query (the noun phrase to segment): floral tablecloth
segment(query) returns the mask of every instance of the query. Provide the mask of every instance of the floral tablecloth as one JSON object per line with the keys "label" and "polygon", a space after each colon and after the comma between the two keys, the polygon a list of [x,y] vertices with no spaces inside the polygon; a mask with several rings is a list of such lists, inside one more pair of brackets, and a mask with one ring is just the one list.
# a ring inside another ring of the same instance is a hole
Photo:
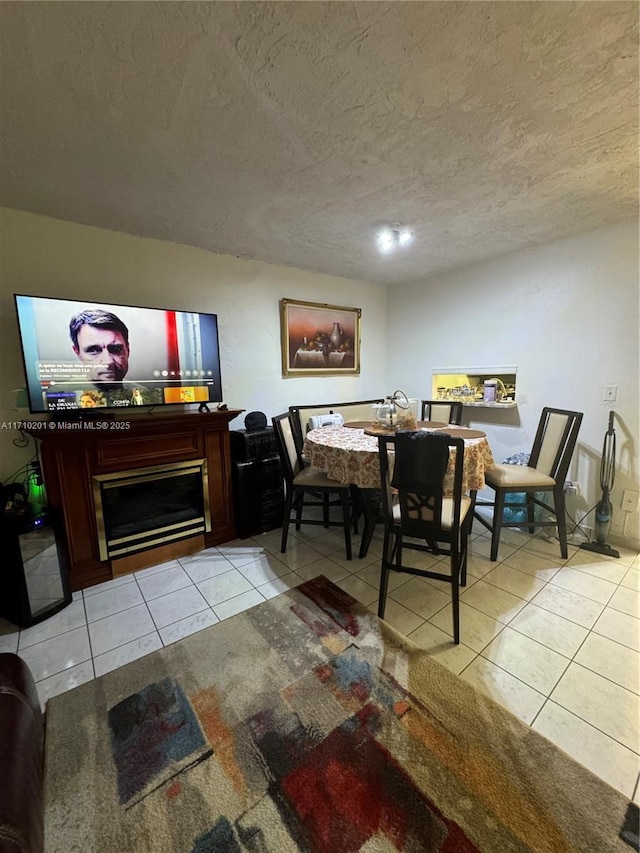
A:
{"label": "floral tablecloth", "polygon": [[[313,467],[326,472],[329,478],[344,484],[353,484],[364,489],[380,489],[380,472],[378,454],[378,439],[374,436],[366,435],[363,429],[356,429],[339,426],[328,426],[311,430],[305,437],[303,452]],[[485,484],[484,473],[495,465],[487,437],[465,439],[465,448],[463,472],[463,489],[473,491],[481,490]],[[453,469],[454,461],[452,457],[444,482],[445,492],[452,486]],[[465,428],[456,426],[457,432]]]}

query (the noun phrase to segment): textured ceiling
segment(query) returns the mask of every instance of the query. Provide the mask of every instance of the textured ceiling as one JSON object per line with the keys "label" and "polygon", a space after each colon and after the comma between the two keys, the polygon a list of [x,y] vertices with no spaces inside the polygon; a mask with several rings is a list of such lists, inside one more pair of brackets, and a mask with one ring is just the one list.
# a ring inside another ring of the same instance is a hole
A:
{"label": "textured ceiling", "polygon": [[[638,3],[608,2],[1,2],[1,204],[78,222],[322,272],[392,284],[424,279],[431,274],[633,217],[638,212]],[[393,256],[380,256],[375,247],[374,230],[396,220],[415,230],[415,243]]]}

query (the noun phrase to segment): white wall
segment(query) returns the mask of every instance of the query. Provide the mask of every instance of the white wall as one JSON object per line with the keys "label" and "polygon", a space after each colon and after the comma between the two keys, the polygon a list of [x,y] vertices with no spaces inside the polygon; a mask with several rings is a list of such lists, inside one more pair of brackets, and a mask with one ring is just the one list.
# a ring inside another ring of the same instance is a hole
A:
{"label": "white wall", "polygon": [[[389,387],[401,386],[410,396],[430,397],[432,368],[517,365],[517,410],[469,409],[470,423],[488,430],[496,462],[519,450],[529,451],[543,405],[583,411],[584,415],[570,477],[578,481],[582,495],[571,503],[571,512],[585,513],[600,497],[599,472],[602,444],[611,407],[616,412],[617,471],[612,500],[614,509],[611,537],[624,535],[636,543],[640,537],[638,516],[628,516],[619,508],[623,489],[640,490],[639,457],[639,282],[637,221],[602,229],[389,291]],[[603,403],[603,386],[618,385],[616,404]]]}
{"label": "white wall", "polygon": [[[223,390],[228,407],[264,411],[269,418],[295,404],[333,402],[374,398],[385,392],[387,290],[381,286],[216,254],[181,245],[138,237],[7,209],[0,209],[0,395],[2,422],[15,421],[17,412],[8,410],[10,390],[25,386],[12,293],[19,293],[208,312],[218,314]],[[283,297],[362,308],[361,339],[361,372],[360,376],[283,378],[281,374],[279,299]],[[33,446],[20,450],[11,443],[20,433],[0,429],[0,478],[4,481],[33,454]],[[242,428],[244,415],[231,422],[231,428]]]}

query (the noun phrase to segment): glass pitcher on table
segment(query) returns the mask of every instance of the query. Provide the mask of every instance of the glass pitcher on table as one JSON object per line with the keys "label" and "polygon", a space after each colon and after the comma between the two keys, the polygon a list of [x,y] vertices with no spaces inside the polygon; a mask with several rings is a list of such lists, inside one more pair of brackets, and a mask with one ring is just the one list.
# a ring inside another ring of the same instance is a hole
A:
{"label": "glass pitcher on table", "polygon": [[376,418],[377,421],[376,426],[391,431],[398,429],[415,429],[417,425],[415,416],[411,410],[411,404],[405,392],[397,390],[391,395],[386,397],[384,402],[378,408]]}

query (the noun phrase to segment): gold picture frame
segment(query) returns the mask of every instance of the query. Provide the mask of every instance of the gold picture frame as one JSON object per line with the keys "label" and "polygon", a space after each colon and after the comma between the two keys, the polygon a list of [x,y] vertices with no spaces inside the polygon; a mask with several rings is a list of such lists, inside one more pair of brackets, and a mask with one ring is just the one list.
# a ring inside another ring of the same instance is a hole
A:
{"label": "gold picture frame", "polygon": [[351,375],[360,374],[360,337],[361,309],[318,303],[285,299],[280,301],[282,371],[284,377],[304,376]]}

